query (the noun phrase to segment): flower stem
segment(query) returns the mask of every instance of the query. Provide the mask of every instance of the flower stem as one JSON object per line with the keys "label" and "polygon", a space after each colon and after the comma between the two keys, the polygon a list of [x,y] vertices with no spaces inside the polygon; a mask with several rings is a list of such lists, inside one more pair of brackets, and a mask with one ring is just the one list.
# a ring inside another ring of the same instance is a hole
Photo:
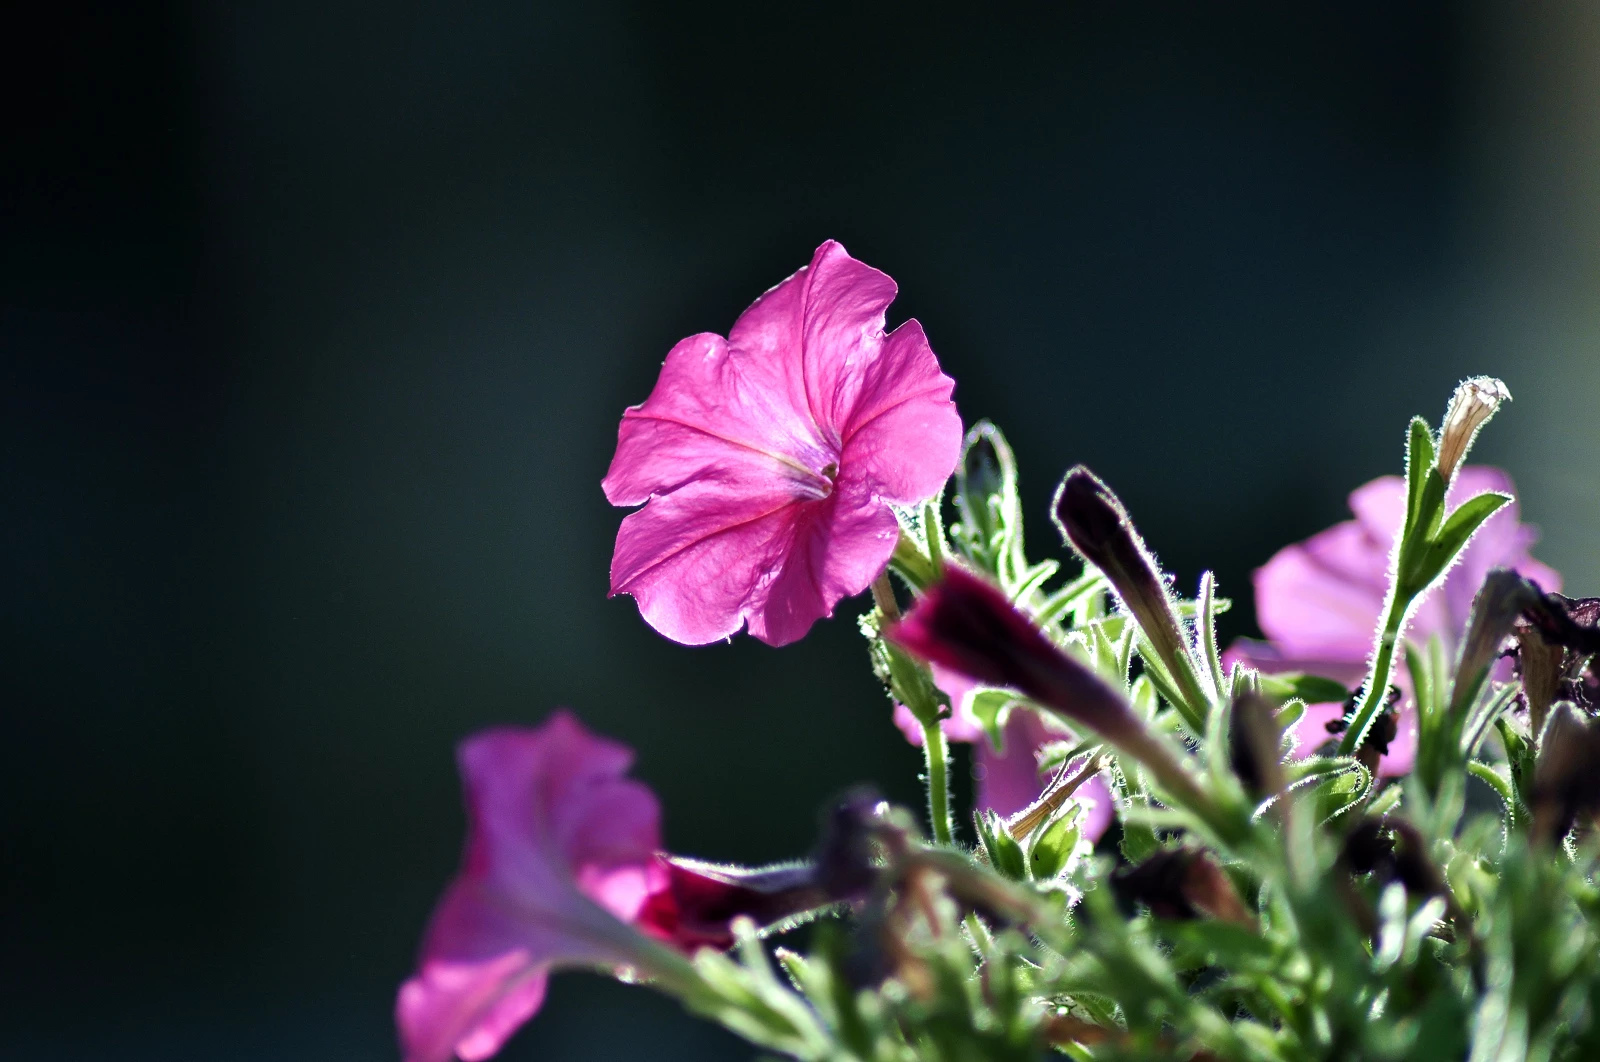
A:
{"label": "flower stem", "polygon": [[1413,593],[1404,593],[1398,585],[1391,599],[1376,649],[1370,674],[1352,720],[1341,740],[1339,751],[1341,755],[1353,755],[1361,746],[1367,732],[1386,699],[1392,670],[1395,647],[1415,596]]}
{"label": "flower stem", "polygon": [[935,842],[943,846],[953,845],[948,789],[948,760],[946,740],[938,722],[922,724],[926,765],[926,782],[928,793],[930,822]]}

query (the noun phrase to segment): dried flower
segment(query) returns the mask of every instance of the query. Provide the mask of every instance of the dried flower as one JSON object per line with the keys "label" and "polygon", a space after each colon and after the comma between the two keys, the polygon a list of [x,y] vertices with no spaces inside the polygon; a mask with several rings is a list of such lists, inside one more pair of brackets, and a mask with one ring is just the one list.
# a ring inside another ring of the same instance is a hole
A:
{"label": "dried flower", "polygon": [[939,493],[956,464],[962,433],[949,378],[942,374],[920,325],[912,319],[886,336],[883,317],[897,290],[891,278],[852,258],[831,240],[819,247],[810,265],[767,292],[742,314],[726,338],[709,333],[688,337],[672,348],[649,399],[623,414],[615,456],[602,485],[612,505],[644,507],[623,520],[612,563],[611,593],[634,596],[646,621],[675,642],[700,645],[729,636],[747,622],[752,635],[774,646],[794,642],[843,598],[864,591],[887,563],[900,533],[890,504],[917,504]]}
{"label": "dried flower", "polygon": [[1494,414],[1502,403],[1511,400],[1510,392],[1502,381],[1489,377],[1474,377],[1459,384],[1449,404],[1441,428],[1437,451],[1436,467],[1440,476],[1449,483],[1469,449],[1478,431]]}

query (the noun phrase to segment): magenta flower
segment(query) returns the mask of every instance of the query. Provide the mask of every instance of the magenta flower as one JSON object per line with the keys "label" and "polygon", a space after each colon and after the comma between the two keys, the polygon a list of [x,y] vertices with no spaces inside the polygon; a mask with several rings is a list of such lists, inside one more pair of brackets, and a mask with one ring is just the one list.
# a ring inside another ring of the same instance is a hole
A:
{"label": "magenta flower", "polygon": [[845,597],[859,593],[884,569],[899,535],[891,504],[917,504],[939,493],[958,459],[962,430],[946,378],[915,319],[885,335],[885,310],[897,292],[890,277],[852,258],[831,240],[819,247],[810,264],[760,297],[735,323],[727,338],[704,332],[674,346],[647,401],[624,412],[614,458],[602,486],[612,505],[645,507],[622,520],[611,569],[611,594],[631,593],[650,626],[679,643],[704,644],[731,635],[747,622],[750,634],[774,646],[795,641]]}
{"label": "magenta flower", "polygon": [[398,990],[396,1018],[406,1062],[443,1062],[455,1056],[470,1062],[491,1056],[543,1002],[548,974],[553,967],[638,968],[648,974],[663,941],[685,951],[731,943],[730,922],[742,914],[769,923],[826,903],[804,866],[753,873],[674,859],[659,853],[659,802],[646,786],[624,776],[633,758],[629,748],[589,733],[571,714],[560,710],[538,728],[501,727],[470,737],[457,750],[470,823],[462,868],[435,909],[423,942],[417,973]]}
{"label": "magenta flower", "polygon": [[[1388,588],[1390,556],[1405,513],[1406,487],[1402,478],[1386,475],[1353,491],[1349,504],[1356,517],[1278,552],[1254,576],[1258,622],[1268,641],[1240,640],[1225,655],[1266,672],[1304,671],[1354,685],[1363,680]],[[1515,501],[1501,509],[1483,525],[1445,579],[1421,600],[1405,635],[1419,644],[1438,634],[1451,654],[1465,630],[1473,599],[1490,569],[1511,567],[1548,590],[1560,589],[1560,574],[1530,557],[1528,550],[1537,537],[1537,529],[1520,523]],[[1449,506],[1487,490],[1515,495],[1511,478],[1494,467],[1461,467],[1447,497]],[[1405,705],[1398,737],[1380,763],[1380,774],[1392,776],[1409,772],[1415,751],[1415,722]],[[1295,729],[1300,750],[1308,751],[1328,740],[1327,724],[1341,716],[1342,705],[1311,705]]]}

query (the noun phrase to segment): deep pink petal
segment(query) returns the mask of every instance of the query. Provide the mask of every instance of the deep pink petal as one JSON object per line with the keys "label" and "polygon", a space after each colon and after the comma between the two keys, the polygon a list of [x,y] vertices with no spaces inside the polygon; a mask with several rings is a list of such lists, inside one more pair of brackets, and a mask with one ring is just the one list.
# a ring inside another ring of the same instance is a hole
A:
{"label": "deep pink petal", "polygon": [[760,494],[755,483],[747,491],[729,490],[724,482],[701,481],[659,498],[625,518],[618,534],[612,569],[612,593],[632,594],[648,624],[666,636],[683,644],[705,644],[734,634],[765,603],[768,588],[791,555],[805,508],[779,496]]}
{"label": "deep pink petal", "polygon": [[879,357],[856,373],[861,383],[855,404],[843,426],[843,466],[864,477],[881,499],[898,504],[916,504],[940,493],[959,457],[963,432],[960,418],[951,399],[954,382],[942,373],[918,321],[907,321],[886,339]]}
{"label": "deep pink petal", "polygon": [[1406,481],[1400,476],[1386,475],[1375,479],[1353,491],[1348,498],[1349,505],[1358,520],[1374,538],[1388,546],[1395,540],[1404,522],[1407,498]]}
{"label": "deep pink petal", "polygon": [[884,311],[896,292],[892,281],[831,241],[819,247],[811,264],[764,294],[737,320],[727,340],[708,334],[690,337],[674,347],[648,400],[624,414],[614,458],[603,485],[609,501],[645,507],[623,521],[612,564],[612,593],[632,593],[648,623],[673,640],[698,645],[731,635],[747,622],[751,634],[776,646],[798,639],[843,598],[863,591],[887,561],[899,531],[888,503],[921,501],[936,494],[954,469],[962,432],[950,395],[953,384],[940,371],[919,326],[912,323],[884,336]]}
{"label": "deep pink petal", "polygon": [[425,965],[421,971],[402,985],[397,998],[395,1018],[401,1041],[404,1062],[447,1062],[456,1057],[471,1062],[493,1055],[519,1026],[535,1013],[543,1002],[548,976],[546,968],[528,963],[524,954],[512,952],[480,962],[435,962]]}
{"label": "deep pink petal", "polygon": [[[1284,548],[1254,574],[1258,624],[1285,655],[1360,661],[1370,652],[1383,602],[1383,588],[1364,578],[1358,581],[1349,577],[1349,569],[1325,559],[1331,555],[1342,561],[1357,551],[1349,541],[1362,533],[1353,522],[1325,531],[1310,543]],[[1324,550],[1313,544],[1328,535],[1337,541],[1324,541]]]}
{"label": "deep pink petal", "polygon": [[838,461],[838,446],[825,443],[805,406],[787,393],[780,366],[735,349],[719,336],[703,333],[681,341],[670,351],[652,394],[642,405],[626,410],[619,428],[618,447],[602,486],[610,503],[628,507],[710,477],[724,478],[730,492],[753,486],[758,492],[802,500],[821,497],[829,490],[823,468]]}
{"label": "deep pink petal", "polygon": [[868,492],[865,486],[846,468],[833,495],[825,501],[798,507],[795,529],[786,553],[769,564],[766,584],[758,584],[759,596],[749,614],[749,633],[770,645],[781,646],[800,639],[818,619],[830,616],[840,599],[863,592],[886,565],[899,537],[899,525],[893,513]]}

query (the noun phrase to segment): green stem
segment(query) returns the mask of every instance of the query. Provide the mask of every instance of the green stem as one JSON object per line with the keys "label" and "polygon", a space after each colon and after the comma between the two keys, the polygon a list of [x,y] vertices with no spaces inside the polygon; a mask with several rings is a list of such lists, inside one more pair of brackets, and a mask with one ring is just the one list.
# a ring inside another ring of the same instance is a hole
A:
{"label": "green stem", "polygon": [[1410,593],[1402,594],[1398,585],[1389,606],[1374,658],[1373,665],[1353,718],[1340,743],[1339,749],[1340,755],[1354,755],[1386,699],[1391,674],[1396,643],[1415,595]]}
{"label": "green stem", "polygon": [[953,844],[948,791],[948,758],[945,738],[938,722],[922,724],[926,765],[926,781],[928,793],[930,821],[935,843],[948,847]]}

